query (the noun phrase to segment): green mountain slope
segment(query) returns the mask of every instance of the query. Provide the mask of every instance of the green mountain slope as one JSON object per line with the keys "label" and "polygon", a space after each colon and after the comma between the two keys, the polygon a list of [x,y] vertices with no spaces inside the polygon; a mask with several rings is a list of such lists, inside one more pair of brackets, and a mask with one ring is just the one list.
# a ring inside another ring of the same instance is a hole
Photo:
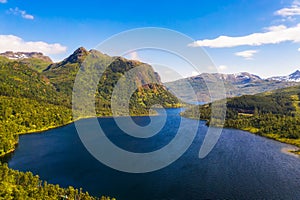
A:
{"label": "green mountain slope", "polygon": [[[70,56],[61,62],[50,65],[43,73],[54,85],[59,93],[67,94],[70,101],[71,99],[75,78],[78,71],[84,61],[84,65],[86,73],[92,73],[84,60],[88,59],[90,63],[95,64],[100,67],[106,68],[103,74],[99,75],[100,80],[97,89],[93,95],[95,95],[96,109],[97,114],[101,116],[108,115],[112,115],[110,108],[111,102],[111,98],[114,88],[120,79],[127,72],[142,65],[143,67],[137,75],[129,79],[123,84],[124,88],[124,95],[129,93],[130,89],[128,85],[144,85],[136,89],[130,100],[130,115],[141,115],[148,114],[148,110],[152,105],[159,104],[165,107],[176,107],[180,106],[178,99],[168,91],[166,89],[162,84],[159,77],[150,65],[136,61],[130,60],[120,57],[111,57],[94,50],[88,51],[82,47],[78,49]],[[143,84],[147,82],[152,82],[157,84]],[[90,85],[87,81],[85,85]]]}
{"label": "green mountain slope", "polygon": [[25,58],[27,59],[22,59],[19,61],[20,63],[28,65],[29,67],[39,72],[41,72],[45,70],[48,66],[52,64],[52,61],[42,59],[38,58]]}
{"label": "green mountain slope", "polygon": [[[247,95],[239,97],[231,98],[226,99],[227,103],[227,110],[225,123],[225,127],[230,127],[249,131],[253,133],[275,139],[279,141],[296,145],[300,147],[300,93],[300,86],[290,87],[276,90],[255,95]],[[207,105],[198,106],[191,108],[181,114],[186,117],[208,120],[210,124],[211,104],[205,104]],[[199,110],[201,114],[201,117],[195,115]],[[220,124],[211,124],[215,126]]]}
{"label": "green mountain slope", "polygon": [[43,75],[32,69],[27,65],[19,62],[6,60],[0,62],[0,96],[18,97],[22,97],[32,99],[39,101],[50,103],[58,105],[70,105],[70,100],[68,100],[67,96],[63,94],[58,94],[55,87],[52,84],[47,77]]}

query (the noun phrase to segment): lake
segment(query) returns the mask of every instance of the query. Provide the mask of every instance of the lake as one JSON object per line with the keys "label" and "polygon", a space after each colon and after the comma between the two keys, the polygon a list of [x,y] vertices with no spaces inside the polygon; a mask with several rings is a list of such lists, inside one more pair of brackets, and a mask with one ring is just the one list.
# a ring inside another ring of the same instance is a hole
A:
{"label": "lake", "polygon": [[[24,135],[20,136],[19,146],[8,163],[11,168],[23,171],[31,171],[50,183],[58,184],[65,187],[69,185],[76,187],[81,187],[93,195],[107,195],[115,197],[119,200],[182,200],[187,199],[191,200],[206,199],[300,199],[300,159],[291,155],[282,153],[282,149],[290,146],[242,131],[230,129],[223,129],[222,135],[215,147],[208,156],[203,159],[198,159],[198,153],[207,130],[205,123],[201,120],[196,137],[188,150],[176,161],[167,167],[157,171],[140,174],[125,173],[110,168],[96,160],[84,147],[76,131],[74,124],[36,134]],[[167,121],[163,129],[156,135],[148,139],[134,138],[123,133],[116,125],[112,118],[98,118],[100,123],[110,140],[120,147],[124,149],[136,152],[146,152],[162,148],[173,139],[177,131],[180,118],[179,113],[180,109],[167,109]],[[149,122],[149,117],[133,117],[138,124],[145,125]],[[196,121],[188,119],[184,122],[188,124],[196,123]],[[89,125],[89,119],[83,119],[82,123]]]}

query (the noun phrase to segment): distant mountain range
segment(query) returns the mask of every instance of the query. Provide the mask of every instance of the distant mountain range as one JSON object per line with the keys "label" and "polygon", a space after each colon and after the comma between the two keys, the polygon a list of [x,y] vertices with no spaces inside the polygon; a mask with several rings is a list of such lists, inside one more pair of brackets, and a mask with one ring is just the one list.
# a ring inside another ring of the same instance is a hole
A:
{"label": "distant mountain range", "polygon": [[19,52],[7,51],[3,53],[0,53],[0,56],[3,56],[8,58],[9,59],[16,60],[32,58],[36,58],[47,62],[52,62],[52,59],[51,61],[50,57],[43,55],[43,53],[37,52]]}
{"label": "distant mountain range", "polygon": [[[188,102],[210,102],[211,94],[217,93],[219,92],[219,88],[212,89],[209,91],[206,85],[206,82],[213,82],[217,80],[222,80],[225,88],[227,97],[233,97],[238,96],[255,94],[272,90],[293,86],[300,84],[300,71],[297,71],[287,76],[275,77],[264,79],[256,75],[245,72],[234,74],[208,73],[204,73],[197,76],[187,78],[171,82],[165,83],[166,87],[177,94],[181,100]],[[192,86],[197,96],[197,99],[190,97],[193,95],[187,94],[188,89],[186,85],[187,82]]]}
{"label": "distant mountain range", "polygon": [[[206,73],[172,82],[164,83],[167,88],[175,93],[182,101],[189,102],[209,102],[211,95],[218,92],[218,88],[208,91],[206,84],[206,81],[211,82],[218,80],[223,80],[227,97],[232,97],[244,95],[250,95],[291,86],[300,85],[300,71],[298,70],[295,72],[286,76],[276,76],[264,79],[257,75],[244,72],[233,74],[210,73]],[[137,66],[143,63],[136,61],[129,61],[120,57],[110,57],[95,50],[88,51],[84,48],[80,47],[71,55],[62,61],[54,64],[51,59],[41,53],[31,52],[30,53],[24,52],[12,52],[10,51],[0,54],[0,56],[8,58],[11,60],[16,60],[31,67],[31,68],[40,72],[52,81],[55,86],[60,91],[62,90],[70,95],[72,91],[74,77],[69,75],[76,73],[79,68],[79,66],[88,55],[96,55],[100,57],[104,60],[110,60],[115,59],[119,66],[128,65]],[[188,81],[193,88],[198,98],[191,98],[192,95],[187,93],[188,89],[186,87],[186,81]],[[160,82],[160,78],[157,73],[152,70],[151,74],[155,75],[156,81]]]}

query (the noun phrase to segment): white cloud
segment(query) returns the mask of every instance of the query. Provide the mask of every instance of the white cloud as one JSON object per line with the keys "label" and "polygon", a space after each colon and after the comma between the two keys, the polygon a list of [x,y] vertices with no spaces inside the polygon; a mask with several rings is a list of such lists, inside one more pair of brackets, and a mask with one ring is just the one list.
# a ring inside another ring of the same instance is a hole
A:
{"label": "white cloud", "polygon": [[129,59],[136,60],[140,60],[138,53],[135,51],[131,52],[129,55]]}
{"label": "white cloud", "polygon": [[58,54],[63,53],[66,51],[67,47],[63,46],[62,45],[57,43],[51,44],[46,43],[46,42],[38,41],[34,42],[32,41],[25,41],[21,38],[13,35],[0,35],[0,52],[11,51],[35,52],[41,52],[47,55],[50,54]]}
{"label": "white cloud", "polygon": [[300,48],[298,48],[299,53],[300,52]]}
{"label": "white cloud", "polygon": [[286,26],[284,25],[279,25],[277,26],[266,27],[265,30],[268,31],[274,31],[272,32],[277,31],[281,31],[286,29]]}
{"label": "white cloud", "polygon": [[25,19],[33,20],[34,18],[34,16],[29,14],[24,10],[20,10],[17,6],[16,8],[12,9],[14,8],[10,8],[8,12],[10,14],[17,15],[15,16],[20,16]]}
{"label": "white cloud", "polygon": [[223,71],[227,69],[228,67],[225,65],[221,65],[217,68],[219,72],[220,71]]}
{"label": "white cloud", "polygon": [[254,54],[255,54],[259,51],[255,50],[245,50],[247,51],[243,51],[235,53],[236,56],[239,56],[244,58],[248,60],[251,60],[253,58]]}
{"label": "white cloud", "polygon": [[291,7],[285,8],[283,8],[275,12],[275,15],[278,15],[284,17],[288,17],[300,15],[300,2],[296,0],[296,1],[293,2]]}
{"label": "white cloud", "polygon": [[192,76],[198,76],[200,73],[196,71],[192,71],[191,75],[192,73]]}
{"label": "white cloud", "polygon": [[4,3],[3,4],[8,2],[6,1],[8,0],[0,0],[0,3]]}
{"label": "white cloud", "polygon": [[198,40],[191,44],[189,44],[189,46],[194,47],[200,47],[198,46],[216,48],[233,47],[246,45],[251,46],[258,46],[266,44],[276,44],[289,41],[294,42],[300,42],[300,24],[297,25],[292,27],[287,27],[283,25],[277,26],[273,26],[268,28],[269,31],[260,33],[254,33],[249,35],[237,37],[221,36],[217,38],[213,39]]}

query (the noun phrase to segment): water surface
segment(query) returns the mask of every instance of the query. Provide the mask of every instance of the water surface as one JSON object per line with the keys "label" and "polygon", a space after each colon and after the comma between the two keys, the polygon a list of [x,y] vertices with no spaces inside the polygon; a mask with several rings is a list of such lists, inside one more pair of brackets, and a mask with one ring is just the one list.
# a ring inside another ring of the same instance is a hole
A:
{"label": "water surface", "polygon": [[[300,159],[290,155],[282,153],[281,149],[290,146],[278,142],[260,137],[240,130],[224,129],[216,146],[210,154],[204,159],[198,159],[199,150],[207,130],[204,122],[200,122],[198,133],[192,145],[182,157],[168,167],[158,171],[142,174],[131,174],[114,170],[98,162],[85,148],[78,137],[74,124],[37,134],[26,135],[20,136],[19,146],[9,161],[9,167],[23,171],[31,171],[50,183],[58,184],[65,187],[69,185],[83,188],[93,195],[108,195],[113,196],[120,200],[169,200],[173,199],[180,200],[187,199],[191,200],[206,199],[300,199]],[[112,118],[105,118],[98,120],[112,142],[124,149],[136,152],[146,152],[159,149],[169,143],[175,135],[180,121],[179,109],[169,109],[167,123],[160,133],[149,139],[137,139],[125,134],[117,127]],[[149,117],[135,117],[134,120],[141,125],[149,123]],[[185,126],[197,122],[194,120],[187,120]],[[89,120],[85,118],[84,123],[89,126]]]}

